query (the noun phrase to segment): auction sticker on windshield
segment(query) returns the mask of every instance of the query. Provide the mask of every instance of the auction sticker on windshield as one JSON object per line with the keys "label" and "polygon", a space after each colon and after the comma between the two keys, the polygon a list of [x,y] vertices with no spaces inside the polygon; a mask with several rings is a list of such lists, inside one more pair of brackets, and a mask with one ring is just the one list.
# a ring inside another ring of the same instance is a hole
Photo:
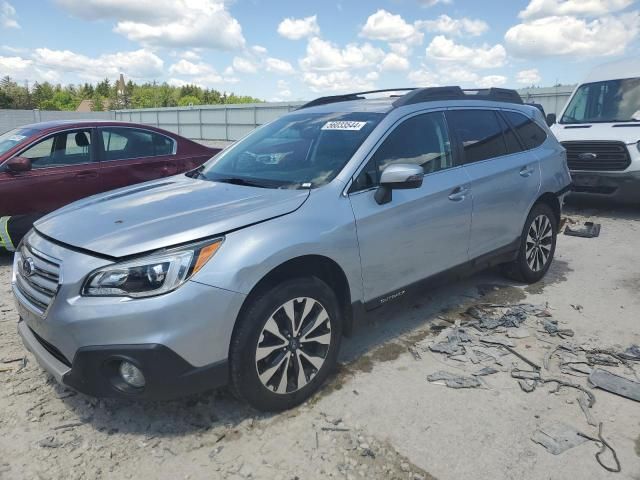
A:
{"label": "auction sticker on windshield", "polygon": [[330,121],[325,124],[320,130],[332,130],[355,131],[359,131],[365,126],[367,122],[351,121]]}

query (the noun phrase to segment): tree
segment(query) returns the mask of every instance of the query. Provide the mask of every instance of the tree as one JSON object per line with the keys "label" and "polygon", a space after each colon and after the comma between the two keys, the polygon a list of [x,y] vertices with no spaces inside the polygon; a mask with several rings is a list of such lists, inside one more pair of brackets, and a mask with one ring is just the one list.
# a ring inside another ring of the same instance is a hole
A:
{"label": "tree", "polygon": [[193,95],[187,95],[189,96],[184,96],[179,99],[178,104],[180,106],[201,105],[202,103],[198,97]]}

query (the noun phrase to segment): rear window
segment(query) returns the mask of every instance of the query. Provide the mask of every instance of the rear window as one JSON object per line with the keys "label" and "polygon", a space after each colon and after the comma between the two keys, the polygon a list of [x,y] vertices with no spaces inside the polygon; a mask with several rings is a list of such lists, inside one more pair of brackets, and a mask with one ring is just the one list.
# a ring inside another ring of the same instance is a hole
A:
{"label": "rear window", "polygon": [[330,182],[341,170],[383,117],[380,113],[363,112],[335,113],[302,113],[292,114],[278,119],[256,130],[240,142],[207,163],[200,174],[206,179],[239,183],[244,183],[267,188],[283,188],[316,187]]}
{"label": "rear window", "polygon": [[446,113],[451,129],[456,132],[458,139],[463,145],[465,163],[471,163],[501,156],[507,153],[502,131],[495,112],[488,110],[453,110]]}
{"label": "rear window", "polygon": [[530,118],[520,113],[509,111],[504,111],[503,113],[510,123],[527,149],[531,149],[536,148],[546,141],[546,132],[541,128]]}
{"label": "rear window", "polygon": [[163,135],[150,131],[127,127],[104,127],[101,130],[104,152],[102,157],[106,160],[119,160],[169,155],[173,153],[174,140]]}

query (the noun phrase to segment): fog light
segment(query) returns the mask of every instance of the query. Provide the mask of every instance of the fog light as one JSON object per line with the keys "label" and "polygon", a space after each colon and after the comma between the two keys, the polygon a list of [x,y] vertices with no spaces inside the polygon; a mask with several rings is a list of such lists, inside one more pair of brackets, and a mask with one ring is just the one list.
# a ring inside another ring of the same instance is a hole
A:
{"label": "fog light", "polygon": [[145,379],[143,374],[141,370],[130,362],[124,361],[120,363],[119,371],[120,375],[126,384],[132,387],[136,388],[140,388],[144,387],[145,383]]}

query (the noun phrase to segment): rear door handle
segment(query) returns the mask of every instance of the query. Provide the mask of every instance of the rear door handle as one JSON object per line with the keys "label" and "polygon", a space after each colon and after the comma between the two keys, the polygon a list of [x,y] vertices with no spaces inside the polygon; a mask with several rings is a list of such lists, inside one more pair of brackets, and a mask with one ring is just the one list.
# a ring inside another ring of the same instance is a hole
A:
{"label": "rear door handle", "polygon": [[529,166],[525,166],[519,171],[520,176],[525,177],[525,178],[530,176],[534,173],[534,169],[533,168]]}
{"label": "rear door handle", "polygon": [[460,186],[456,188],[449,194],[448,198],[452,201],[460,201],[464,200],[469,191],[469,189],[465,186]]}

